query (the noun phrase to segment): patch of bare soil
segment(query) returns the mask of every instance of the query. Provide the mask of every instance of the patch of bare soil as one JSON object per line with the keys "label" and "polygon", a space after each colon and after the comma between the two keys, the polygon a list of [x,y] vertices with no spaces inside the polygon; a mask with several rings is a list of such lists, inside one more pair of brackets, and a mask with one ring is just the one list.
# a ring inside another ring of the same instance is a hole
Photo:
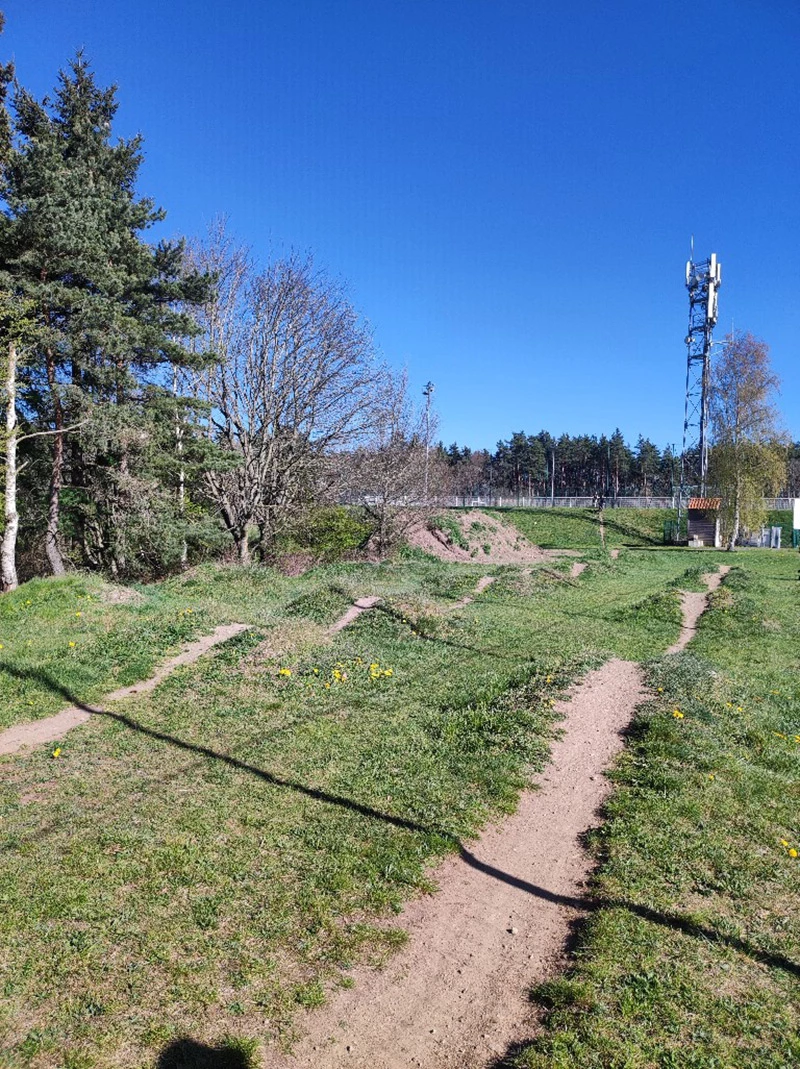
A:
{"label": "patch of bare soil", "polygon": [[432,531],[421,525],[412,530],[408,536],[409,543],[438,558],[447,561],[485,564],[536,563],[551,559],[553,552],[541,549],[530,542],[517,530],[478,509],[463,513],[457,512],[448,513],[459,526],[462,537],[468,548],[454,544],[443,531]]}
{"label": "patch of bare soil", "polygon": [[334,634],[343,629],[351,623],[362,613],[375,606],[381,599],[376,596],[366,596],[358,599],[352,605],[328,630],[328,634]]}
{"label": "patch of bare soil", "polygon": [[588,566],[586,562],[574,562],[571,567],[569,574],[571,578],[578,578]]}
{"label": "patch of bare soil", "polygon": [[718,588],[722,579],[730,570],[730,566],[722,565],[717,573],[705,573],[702,578],[707,587],[708,593],[696,592],[681,592],[681,605],[683,619],[679,639],[665,653],[672,654],[681,651],[695,635],[699,618],[707,608],[709,594]]}
{"label": "patch of bare soil", "polygon": [[114,586],[108,583],[104,588],[101,597],[103,602],[111,604],[139,604],[144,600],[143,595],[139,592],[131,588],[122,586]]}
{"label": "patch of bare soil", "polygon": [[475,597],[490,586],[494,582],[496,577],[492,576],[484,576],[479,579],[476,585],[475,590],[473,595],[467,595],[455,603],[452,607],[454,609],[464,607],[472,603]]}
{"label": "patch of bare soil", "polygon": [[[87,721],[91,717],[94,707],[88,705],[84,707],[69,707],[50,717],[35,721],[17,725],[0,733],[0,755],[15,753],[21,749],[59,740],[72,728]],[[247,625],[235,623],[218,627],[210,634],[187,645],[182,652],[167,661],[148,679],[133,685],[117,689],[105,697],[104,703],[119,700],[152,691],[177,667],[195,662],[210,649],[247,629]]]}

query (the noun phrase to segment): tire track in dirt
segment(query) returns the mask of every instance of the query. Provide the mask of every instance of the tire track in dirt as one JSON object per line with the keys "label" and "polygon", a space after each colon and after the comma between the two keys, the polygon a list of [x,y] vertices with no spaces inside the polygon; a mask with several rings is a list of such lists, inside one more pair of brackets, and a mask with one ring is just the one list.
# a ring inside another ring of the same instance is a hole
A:
{"label": "tire track in dirt", "polygon": [[[437,871],[438,893],[409,902],[401,919],[410,941],[379,972],[362,965],[352,971],[353,987],[335,994],[330,1003],[305,1020],[308,1031],[290,1055],[269,1052],[264,1069],[408,1069],[480,1069],[531,1035],[537,1021],[526,991],[565,966],[565,946],[572,925],[587,913],[583,888],[592,866],[580,844],[583,833],[597,821],[598,810],[611,788],[603,773],[624,745],[623,734],[645,694],[639,664],[614,658],[587,676],[569,699],[555,703],[563,718],[563,735],[551,746],[551,760],[540,780],[539,790],[524,792],[515,815],[486,831],[477,844],[446,860]],[[686,600],[687,631],[694,635],[696,602]],[[718,585],[721,575],[709,578],[709,590]]]}

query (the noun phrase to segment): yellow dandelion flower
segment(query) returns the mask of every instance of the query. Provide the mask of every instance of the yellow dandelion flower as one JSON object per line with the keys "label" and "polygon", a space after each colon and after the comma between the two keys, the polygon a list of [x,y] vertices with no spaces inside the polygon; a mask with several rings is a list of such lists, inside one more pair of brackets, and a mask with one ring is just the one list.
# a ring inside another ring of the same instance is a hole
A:
{"label": "yellow dandelion flower", "polygon": [[713,781],[714,779],[715,781],[715,776],[713,773],[709,773],[708,775],[708,779]]}
{"label": "yellow dandelion flower", "polygon": [[789,847],[789,845],[790,845],[788,840],[782,838],[780,841],[781,845],[785,847]]}
{"label": "yellow dandelion flower", "polygon": [[61,754],[62,751],[60,747],[56,747],[52,752],[52,757],[54,758],[58,758]]}
{"label": "yellow dandelion flower", "polygon": [[662,687],[658,687],[657,690],[658,693],[663,693],[664,688]]}
{"label": "yellow dandelion flower", "polygon": [[678,709],[674,709],[672,714],[674,718],[679,719],[684,719],[685,714]]}
{"label": "yellow dandelion flower", "polygon": [[741,712],[740,713],[744,711],[743,707],[739,706],[737,708],[737,712]]}
{"label": "yellow dandelion flower", "polygon": [[391,668],[387,668],[383,673],[384,676],[389,677],[393,676],[393,669]]}
{"label": "yellow dandelion flower", "polygon": [[69,647],[72,648],[73,648],[76,646],[76,642],[72,641],[69,642]]}
{"label": "yellow dandelion flower", "polygon": [[773,732],[774,735],[778,737],[783,739],[787,738],[786,734],[779,732]]}
{"label": "yellow dandelion flower", "polygon": [[278,675],[282,677],[290,677],[292,673],[291,669],[283,667],[278,670]]}
{"label": "yellow dandelion flower", "polygon": [[788,851],[789,856],[793,858],[797,858],[798,857],[798,853],[797,849],[791,847]]}
{"label": "yellow dandelion flower", "polygon": [[319,669],[315,667],[315,668],[312,669],[313,674],[318,675],[319,673]]}
{"label": "yellow dandelion flower", "polygon": [[82,616],[82,612],[78,611],[76,611],[75,616],[79,618],[80,617]]}

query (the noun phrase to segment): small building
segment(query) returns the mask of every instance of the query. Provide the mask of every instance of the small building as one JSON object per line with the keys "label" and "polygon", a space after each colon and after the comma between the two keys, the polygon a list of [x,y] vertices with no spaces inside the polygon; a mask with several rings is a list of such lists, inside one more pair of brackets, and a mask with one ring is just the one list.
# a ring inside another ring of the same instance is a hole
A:
{"label": "small building", "polygon": [[720,523],[719,512],[721,505],[721,498],[707,498],[695,497],[689,499],[687,515],[687,532],[690,545],[721,547]]}

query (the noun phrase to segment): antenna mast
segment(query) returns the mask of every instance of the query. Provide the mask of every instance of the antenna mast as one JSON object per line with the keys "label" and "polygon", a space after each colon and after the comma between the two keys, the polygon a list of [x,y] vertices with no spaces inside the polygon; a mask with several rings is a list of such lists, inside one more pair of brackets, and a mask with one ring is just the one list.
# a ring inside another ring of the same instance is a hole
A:
{"label": "antenna mast", "polygon": [[687,351],[687,364],[685,409],[678,508],[678,538],[680,534],[682,516],[693,493],[705,496],[707,488],[709,439],[710,362],[713,330],[718,318],[718,293],[721,283],[721,266],[714,253],[705,261],[693,262],[694,244],[692,238],[692,256],[686,264],[686,285],[689,295],[689,327],[686,339]]}

